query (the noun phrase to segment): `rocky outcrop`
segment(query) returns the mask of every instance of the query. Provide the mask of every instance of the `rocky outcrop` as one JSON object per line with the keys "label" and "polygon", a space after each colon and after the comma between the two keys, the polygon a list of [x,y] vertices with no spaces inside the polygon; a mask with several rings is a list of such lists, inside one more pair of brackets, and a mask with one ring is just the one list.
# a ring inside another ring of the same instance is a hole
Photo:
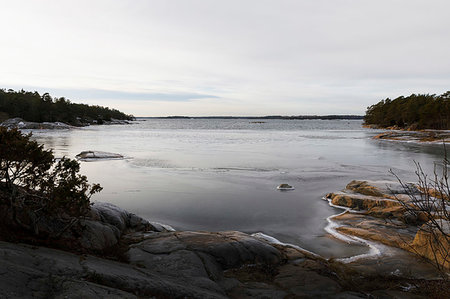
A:
{"label": "rocky outcrop", "polygon": [[87,119],[82,121],[79,117],[75,121],[71,122],[72,125],[67,124],[62,122],[34,122],[26,121],[21,118],[12,118],[4,121],[0,123],[0,127],[1,126],[9,128],[28,129],[47,129],[51,130],[58,129],[72,129],[75,127],[82,127],[92,125],[122,125],[129,124],[132,122],[125,120],[121,120],[112,118],[109,120],[97,120]]}
{"label": "rocky outcrop", "polygon": [[[139,231],[153,231],[155,232],[166,231],[166,229],[160,226],[154,225],[138,216],[109,203],[97,202],[91,206],[90,216],[86,219],[80,220],[79,224],[62,236],[63,238],[79,240],[79,244],[84,252],[102,252],[119,244],[119,240],[126,234]],[[78,238],[75,236],[81,236]]]}
{"label": "rocky outcrop", "polygon": [[110,125],[119,125],[130,124],[130,121],[126,120],[123,120],[111,118],[110,120],[103,120],[103,124]]}
{"label": "rocky outcrop", "polygon": [[154,232],[145,234],[143,241],[131,245],[127,253],[129,263],[121,263],[92,256],[80,256],[62,251],[40,247],[0,242],[0,276],[0,297],[5,298],[31,297],[36,298],[165,298],[225,298],[229,297],[244,298],[248,297],[271,298],[283,298],[287,296],[300,296],[312,298],[317,296],[332,297],[341,293],[341,288],[338,282],[329,277],[331,273],[322,259],[310,259],[298,249],[288,248],[278,248],[258,239],[239,232],[223,232],[219,233],[199,232]]}
{"label": "rocky outcrop", "polygon": [[387,292],[393,292],[400,296],[413,296],[399,287],[387,289],[373,289],[366,291],[346,285],[344,288],[346,276],[341,276],[346,270],[336,263],[332,264],[321,258],[310,254],[298,248],[273,244],[239,232],[150,232],[139,235],[135,234],[129,237],[142,240],[131,244],[127,253],[128,262],[119,262],[88,255],[78,255],[58,250],[33,246],[0,242],[0,298],[7,298],[255,298],[366,298],[372,294]]}
{"label": "rocky outcrop", "polygon": [[[43,245],[56,248],[62,248],[69,251],[77,253],[88,253],[101,255],[108,254],[112,251],[116,255],[117,250],[122,246],[121,241],[125,235],[137,232],[164,232],[174,230],[169,227],[150,222],[136,215],[109,203],[95,202],[91,207],[88,215],[80,218],[70,217],[66,215],[61,215],[58,217],[54,217],[45,213],[41,214],[37,217],[30,218],[30,214],[25,211],[21,212],[16,212],[16,217],[22,225],[20,227],[13,219],[12,211],[7,205],[0,205],[0,232],[8,232],[8,235],[0,235],[0,239],[18,242],[17,241]],[[23,224],[34,222],[32,227],[28,227]]]}
{"label": "rocky outcrop", "polygon": [[418,230],[417,227],[404,224],[403,222],[392,219],[387,221],[385,219],[378,217],[373,217],[363,213],[350,213],[348,212],[341,215],[334,217],[332,221],[337,221],[340,225],[336,230],[346,235],[355,236],[367,240],[378,242],[390,246],[407,249],[408,245],[413,241],[414,237]]}
{"label": "rocky outcrop", "polygon": [[[340,233],[382,243],[386,245],[397,247],[420,255],[449,268],[450,253],[449,235],[450,229],[449,222],[441,219],[430,221],[426,213],[405,207],[413,206],[410,195],[415,195],[416,204],[421,201],[420,190],[412,184],[407,184],[409,195],[405,194],[404,187],[400,183],[383,181],[351,181],[342,192],[326,194],[326,198],[333,205],[348,208],[347,212],[332,218],[340,224],[337,229]],[[440,223],[441,231],[437,230],[436,222]]]}
{"label": "rocky outcrop", "polygon": [[[97,202],[92,207],[90,215],[83,220],[81,225],[67,231],[65,251],[36,246],[0,242],[0,298],[217,298],[363,298],[376,293],[396,293],[400,295],[411,295],[397,286],[363,289],[347,282],[362,278],[361,273],[350,274],[343,264],[328,261],[300,248],[282,244],[262,234],[250,235],[237,231],[207,232],[174,231],[150,222],[111,204]],[[121,261],[102,258],[107,249],[120,244]],[[69,243],[89,249],[98,255],[76,254],[79,250],[68,249]],[[72,243],[68,242],[70,236]]]}
{"label": "rocky outcrop", "polygon": [[[344,207],[363,212],[367,215],[380,218],[397,219],[401,220],[406,223],[415,224],[427,221],[423,214],[417,213],[413,215],[403,206],[410,201],[410,197],[404,193],[403,187],[400,183],[388,181],[362,181],[354,180],[349,183],[343,191],[334,193],[327,194],[326,198],[330,200],[331,204]],[[416,186],[409,183],[405,185],[412,195],[418,195],[420,192]]]}
{"label": "rocky outcrop", "polygon": [[51,129],[49,130],[58,129],[69,129],[73,128],[72,126],[61,122],[42,122],[44,123],[30,122],[26,121],[20,118],[12,118],[14,119],[9,119],[1,123],[0,122],[0,126],[1,126],[9,128],[28,129]]}
{"label": "rocky outcrop", "polygon": [[75,156],[77,159],[83,161],[92,161],[105,160],[118,159],[122,159],[125,157],[124,156],[120,154],[107,152],[99,151],[84,151]]}
{"label": "rocky outcrop", "polygon": [[425,142],[437,143],[438,142],[443,143],[441,142],[450,143],[450,130],[430,130],[414,131],[398,130],[394,128],[395,131],[389,131],[381,133],[373,137],[374,139],[387,140],[403,141],[410,142],[416,142],[420,143]]}

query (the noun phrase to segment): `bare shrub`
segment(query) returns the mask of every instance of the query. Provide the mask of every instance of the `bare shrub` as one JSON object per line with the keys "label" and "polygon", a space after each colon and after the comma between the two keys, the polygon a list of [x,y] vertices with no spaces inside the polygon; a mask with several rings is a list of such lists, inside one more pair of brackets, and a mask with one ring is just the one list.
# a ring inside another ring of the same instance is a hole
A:
{"label": "bare shrub", "polygon": [[414,161],[416,168],[415,174],[418,180],[416,184],[404,183],[391,169],[390,172],[397,178],[407,196],[406,198],[394,194],[395,198],[403,207],[409,219],[415,219],[421,225],[419,230],[416,235],[414,240],[411,244],[407,244],[412,251],[421,256],[425,257],[430,261],[432,265],[447,277],[450,266],[450,189],[448,168],[450,167],[450,162],[447,157],[446,151],[444,146],[445,155],[442,164],[442,170],[439,170],[440,165],[435,164],[433,174],[430,176],[425,173],[420,163]]}

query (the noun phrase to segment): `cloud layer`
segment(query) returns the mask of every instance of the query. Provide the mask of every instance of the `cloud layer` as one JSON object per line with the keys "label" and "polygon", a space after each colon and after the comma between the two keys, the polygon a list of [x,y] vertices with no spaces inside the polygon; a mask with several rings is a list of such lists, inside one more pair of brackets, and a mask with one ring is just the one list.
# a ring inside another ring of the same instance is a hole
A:
{"label": "cloud layer", "polygon": [[0,85],[5,88],[17,88],[33,86],[39,91],[54,91],[56,96],[64,96],[76,101],[111,106],[136,115],[235,115],[363,113],[367,106],[383,98],[413,93],[441,93],[450,89],[450,41],[448,37],[450,1],[364,0],[272,1],[258,0],[236,1],[181,0],[165,1],[18,1],[3,2],[0,23]]}

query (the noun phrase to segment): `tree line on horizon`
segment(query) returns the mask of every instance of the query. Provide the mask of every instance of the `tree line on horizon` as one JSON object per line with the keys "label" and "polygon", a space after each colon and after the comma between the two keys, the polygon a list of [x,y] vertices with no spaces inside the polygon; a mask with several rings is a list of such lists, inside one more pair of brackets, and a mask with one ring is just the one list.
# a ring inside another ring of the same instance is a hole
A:
{"label": "tree line on horizon", "polygon": [[450,90],[441,95],[429,94],[413,94],[407,97],[403,96],[398,97],[392,100],[388,98],[368,107],[364,119],[366,125],[374,125],[383,128],[392,127],[396,127],[415,130],[420,129],[425,129],[450,130]]}
{"label": "tree line on horizon", "polygon": [[281,120],[356,120],[363,119],[363,116],[359,115],[308,115],[286,116],[280,115],[258,116],[180,116],[174,115],[176,116],[152,117],[147,117],[145,118],[164,119],[242,119],[259,120],[263,119],[274,120],[272,119]]}
{"label": "tree line on horizon", "polygon": [[135,119],[132,115],[128,115],[118,110],[96,105],[92,105],[72,103],[70,100],[63,97],[52,97],[47,93],[40,95],[37,91],[31,92],[21,90],[19,91],[0,89],[0,122],[9,118],[21,118],[26,121],[35,122],[61,122],[76,126],[81,126],[93,123],[101,123],[112,120],[110,119],[129,120]]}

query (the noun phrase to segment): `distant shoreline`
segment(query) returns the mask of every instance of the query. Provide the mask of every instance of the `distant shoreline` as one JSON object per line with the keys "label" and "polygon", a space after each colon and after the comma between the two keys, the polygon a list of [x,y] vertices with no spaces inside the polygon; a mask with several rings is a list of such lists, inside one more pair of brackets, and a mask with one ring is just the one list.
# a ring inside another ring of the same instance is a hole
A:
{"label": "distant shoreline", "polygon": [[280,120],[362,120],[365,116],[357,115],[310,115],[288,116],[281,116],[275,115],[277,116],[175,116],[155,117],[151,117],[139,116],[135,118],[141,118],[148,119],[245,119],[256,120],[260,119],[267,120],[273,119]]}

